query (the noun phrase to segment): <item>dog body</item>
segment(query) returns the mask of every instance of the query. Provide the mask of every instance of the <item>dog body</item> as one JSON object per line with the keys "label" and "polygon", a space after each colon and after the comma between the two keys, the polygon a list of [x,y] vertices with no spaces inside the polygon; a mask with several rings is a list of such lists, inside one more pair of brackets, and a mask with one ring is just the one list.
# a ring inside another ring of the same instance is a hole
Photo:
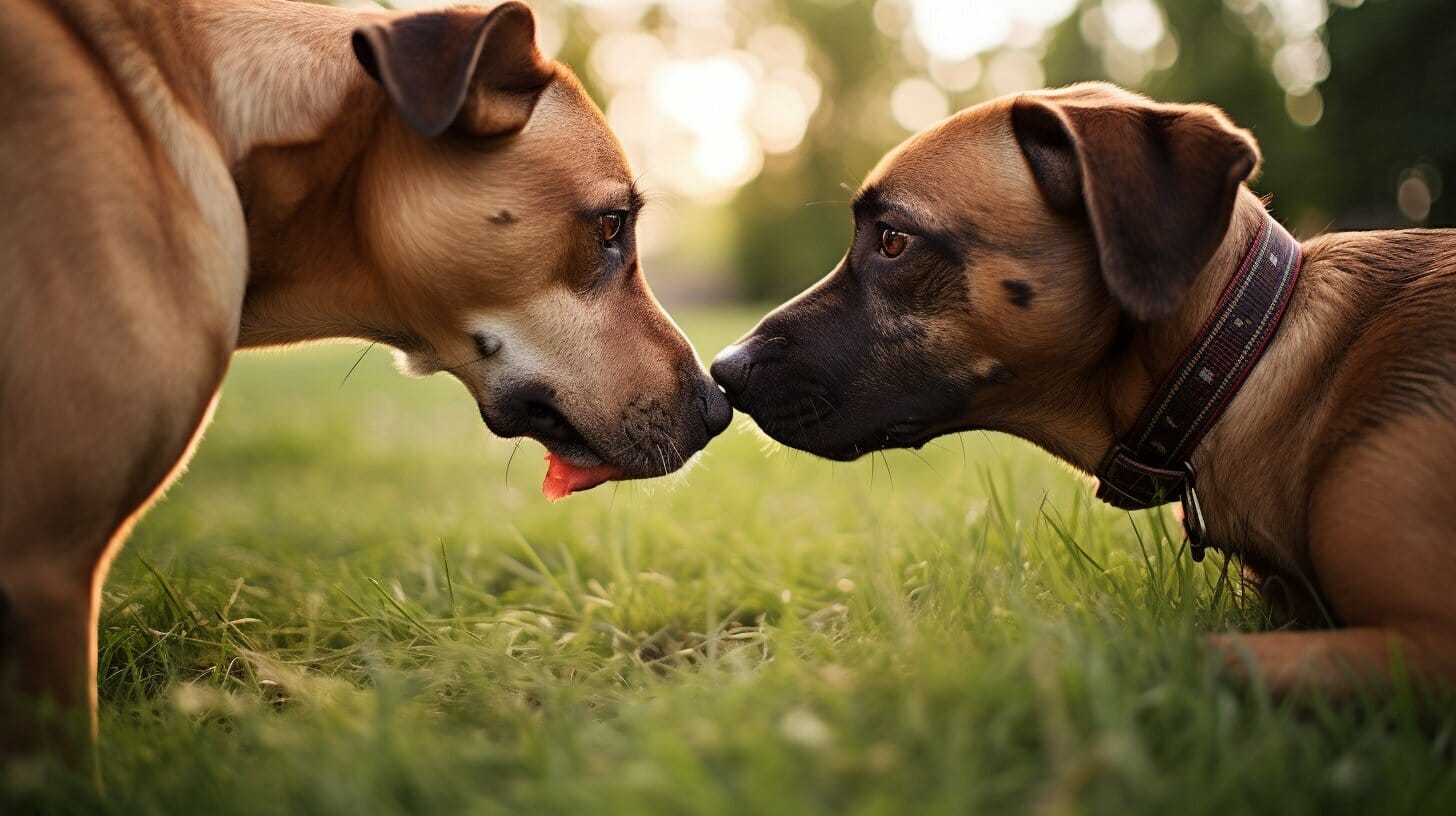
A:
{"label": "dog body", "polygon": [[18,0],[0,31],[0,190],[11,206],[0,223],[0,564],[0,743],[33,743],[37,701],[94,711],[96,603],[107,564],[129,525],[183,465],[210,411],[234,349],[344,336],[392,345],[413,374],[448,371],[465,385],[497,434],[536,437],[571,464],[637,479],[672,471],[726,425],[731,411],[646,287],[635,252],[635,218],[641,202],[621,148],[585,91],[565,67],[539,56],[530,11],[520,4],[423,14],[357,13],[279,0]]}
{"label": "dog body", "polygon": [[[971,108],[911,138],[881,161],[855,200],[855,239],[840,266],[817,285],[774,312],[715,361],[713,372],[734,403],[779,442],[845,460],[886,447],[917,446],[938,435],[968,429],[1000,430],[1026,438],[1090,474],[1137,421],[1151,395],[1200,331],[1268,215],[1244,182],[1260,160],[1253,138],[1208,106],[1162,105],[1111,86],[1090,84],[997,100]],[[1277,613],[1310,624],[1338,623],[1329,631],[1271,633],[1220,641],[1236,669],[1250,656],[1274,688],[1341,688],[1350,678],[1384,677],[1393,647],[1428,675],[1456,678],[1456,562],[1450,558],[1456,501],[1456,230],[1409,230],[1325,235],[1302,244],[1303,266],[1282,323],[1262,358],[1192,456],[1210,544],[1238,557]]]}

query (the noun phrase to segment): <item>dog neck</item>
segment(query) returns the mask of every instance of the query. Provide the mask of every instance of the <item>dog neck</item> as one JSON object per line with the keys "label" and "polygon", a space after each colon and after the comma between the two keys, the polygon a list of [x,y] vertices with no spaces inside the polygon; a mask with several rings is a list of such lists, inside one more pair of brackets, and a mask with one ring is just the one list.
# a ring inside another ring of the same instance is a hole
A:
{"label": "dog neck", "polygon": [[205,0],[193,7],[196,25],[202,33],[209,86],[207,96],[214,132],[232,170],[247,219],[249,271],[238,340],[240,348],[339,338],[367,339],[407,349],[415,343],[392,308],[383,283],[376,278],[357,230],[358,175],[369,144],[384,123],[388,100],[357,62],[351,47],[351,34],[363,15],[313,4],[275,0]]}
{"label": "dog neck", "polygon": [[294,144],[321,139],[351,96],[370,83],[354,56],[350,44],[352,31],[360,19],[358,14],[319,5],[281,0],[204,0],[193,6],[194,19],[202,44],[201,55],[207,69],[209,115],[228,163],[235,166],[259,145]]}
{"label": "dog neck", "polygon": [[1015,431],[1087,473],[1094,473],[1113,444],[1133,427],[1154,391],[1201,330],[1242,261],[1267,213],[1255,194],[1244,188],[1239,194],[1227,232],[1208,263],[1198,275],[1178,308],[1165,318],[1145,323],[1127,320],[1116,343],[1116,351],[1088,375],[1088,380],[1082,388],[1064,390],[1070,404],[1050,407],[1046,414],[1052,420]]}

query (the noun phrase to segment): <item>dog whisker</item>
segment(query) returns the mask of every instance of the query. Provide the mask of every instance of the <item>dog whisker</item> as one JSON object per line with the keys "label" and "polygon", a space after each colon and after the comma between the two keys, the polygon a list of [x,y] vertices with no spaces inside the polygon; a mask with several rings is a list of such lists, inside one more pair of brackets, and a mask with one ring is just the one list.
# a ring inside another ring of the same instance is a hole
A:
{"label": "dog whisker", "polygon": [[339,383],[340,390],[358,367],[366,355],[375,347],[376,343],[371,342],[359,355]]}
{"label": "dog whisker", "polygon": [[482,355],[454,366],[447,366],[440,369],[443,371],[452,373],[468,366],[473,365],[487,359],[487,357]]}
{"label": "dog whisker", "polygon": [[521,440],[518,439],[515,443],[513,447],[506,466],[504,479],[506,486],[509,486],[509,477],[512,464],[521,444]]}

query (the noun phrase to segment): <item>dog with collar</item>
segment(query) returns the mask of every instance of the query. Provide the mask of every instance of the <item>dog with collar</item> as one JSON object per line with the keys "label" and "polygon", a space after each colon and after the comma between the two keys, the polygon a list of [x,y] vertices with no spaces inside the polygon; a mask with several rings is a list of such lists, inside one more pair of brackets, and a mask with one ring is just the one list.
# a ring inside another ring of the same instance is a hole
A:
{"label": "dog with collar", "polygon": [[1387,678],[1395,655],[1428,678],[1456,679],[1456,493],[1456,229],[1326,234],[1300,244],[1285,232],[1245,184],[1261,162],[1255,139],[1208,105],[1163,104],[1096,82],[1003,98],[970,108],[910,138],[880,161],[854,199],[854,236],[845,257],[825,279],[772,313],[715,360],[711,370],[734,404],[779,442],[839,461],[972,428],[1011,432],[1100,479],[1099,496],[1122,508],[1148,507],[1181,499],[1193,552],[1213,546],[1237,558],[1279,616],[1332,628],[1219,638],[1232,668],[1253,668],[1277,691],[1313,687],[1333,691]]}
{"label": "dog with collar", "polygon": [[613,479],[648,478],[674,471],[727,425],[732,411],[645,283],[634,243],[639,196],[623,152],[596,106],[568,69],[538,53],[532,14],[522,3],[414,14],[352,12],[282,0],[20,0],[7,6],[0,42],[0,192],[9,204],[0,231],[0,747],[22,748],[43,738],[35,712],[48,706],[94,714],[98,595],[109,562],[133,521],[183,467],[209,416],[234,350],[349,337],[394,347],[410,374],[448,372],[464,384],[495,434],[538,438],[550,449],[553,496]]}

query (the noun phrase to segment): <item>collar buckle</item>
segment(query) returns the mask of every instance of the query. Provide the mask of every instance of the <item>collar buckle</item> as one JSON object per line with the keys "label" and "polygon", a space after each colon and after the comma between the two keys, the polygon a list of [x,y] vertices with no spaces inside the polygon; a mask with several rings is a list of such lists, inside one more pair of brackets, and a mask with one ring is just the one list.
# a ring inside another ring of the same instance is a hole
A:
{"label": "collar buckle", "polygon": [[1185,475],[1184,486],[1181,498],[1182,520],[1191,555],[1194,562],[1201,563],[1204,558],[1206,547],[1206,524],[1200,499],[1196,487],[1196,472],[1190,461],[1184,464]]}
{"label": "collar buckle", "polygon": [[1273,339],[1294,290],[1302,264],[1299,242],[1266,213],[1237,271],[1228,282],[1216,308],[1154,393],[1133,427],[1113,446],[1095,473],[1099,477],[1098,498],[1124,510],[1144,509],[1175,501],[1182,501],[1184,524],[1194,561],[1201,561],[1207,544],[1205,519],[1190,458],[1204,436],[1217,421]]}

